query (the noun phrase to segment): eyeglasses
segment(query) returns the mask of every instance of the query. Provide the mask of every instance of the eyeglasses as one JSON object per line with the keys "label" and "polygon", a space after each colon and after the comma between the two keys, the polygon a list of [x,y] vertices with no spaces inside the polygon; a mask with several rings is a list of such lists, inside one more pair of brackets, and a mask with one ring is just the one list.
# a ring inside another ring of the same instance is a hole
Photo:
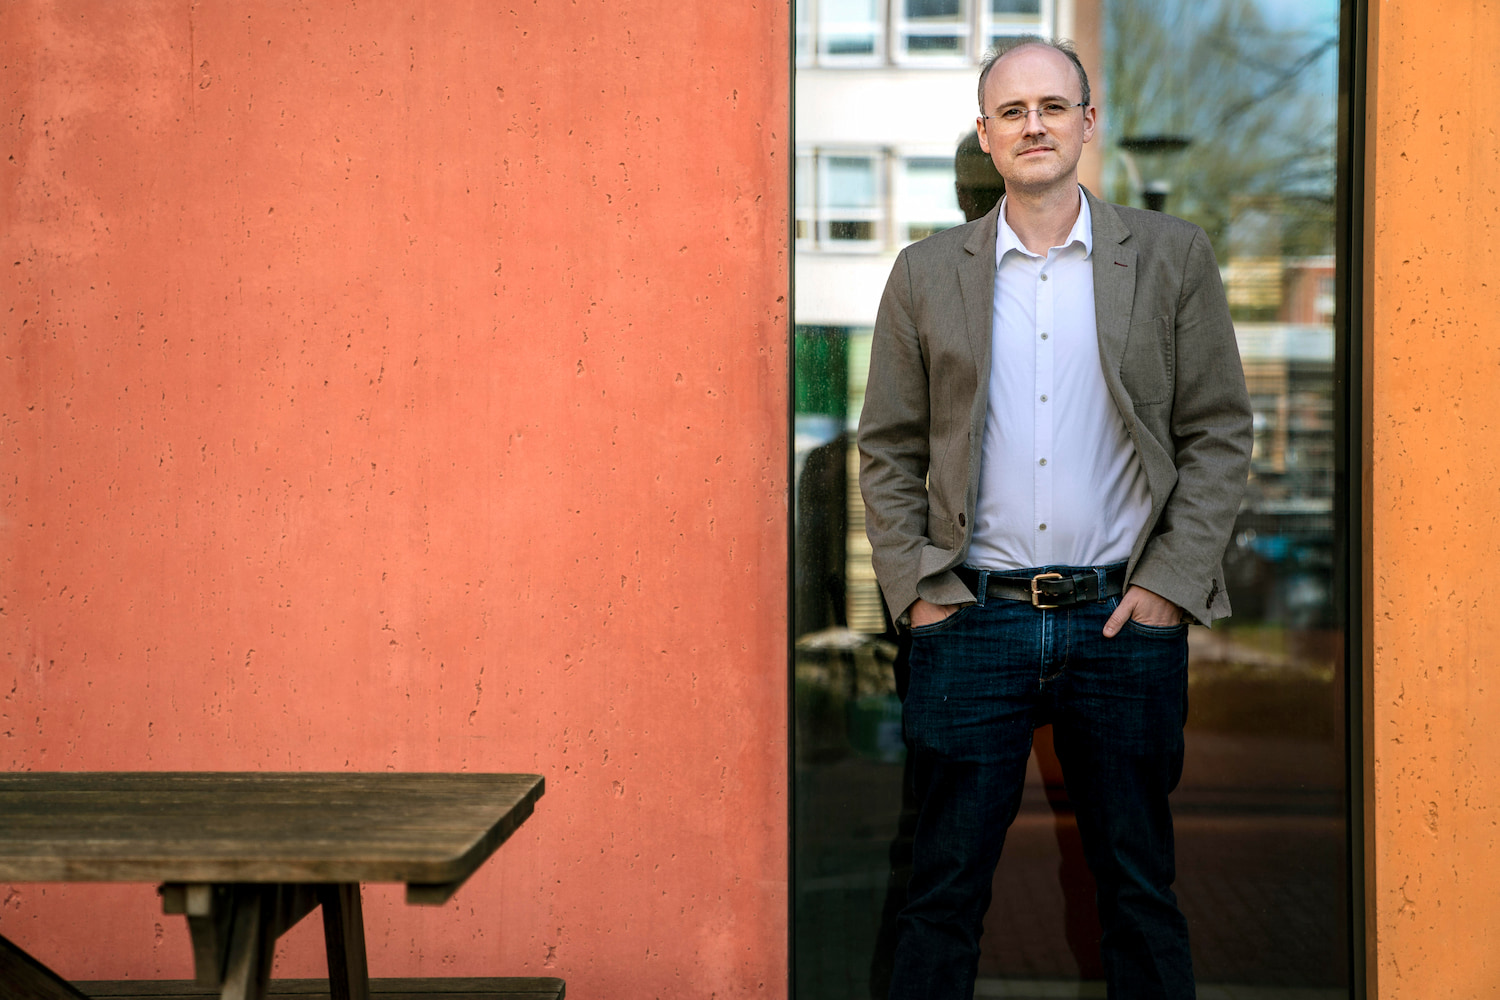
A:
{"label": "eyeglasses", "polygon": [[1058,102],[1048,102],[1036,108],[1026,108],[1015,106],[1005,108],[997,114],[979,116],[986,121],[996,121],[998,128],[1007,131],[1020,130],[1028,120],[1031,114],[1036,113],[1043,124],[1056,121],[1074,108],[1087,106],[1082,102],[1069,105]]}

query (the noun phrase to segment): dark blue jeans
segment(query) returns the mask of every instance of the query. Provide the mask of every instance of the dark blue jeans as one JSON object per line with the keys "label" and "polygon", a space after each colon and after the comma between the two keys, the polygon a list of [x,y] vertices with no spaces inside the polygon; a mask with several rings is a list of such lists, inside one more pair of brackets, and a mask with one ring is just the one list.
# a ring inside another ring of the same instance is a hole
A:
{"label": "dark blue jeans", "polygon": [[[1021,602],[993,599],[963,608],[940,623],[912,630],[910,680],[903,711],[919,810],[907,904],[900,914],[890,1000],[973,997],[982,925],[1005,835],[1019,808],[1034,727],[1052,722],[1055,746],[1096,886],[1102,933],[1101,951],[1111,1000],[1192,998],[1195,994],[1186,925],[1171,888],[1175,875],[1173,832],[1168,796],[1180,780],[1187,699],[1187,625],[1159,629],[1130,622],[1111,640],[1101,633],[1119,597],[1055,610],[1039,610]],[[1070,568],[1046,567],[1025,574]]]}

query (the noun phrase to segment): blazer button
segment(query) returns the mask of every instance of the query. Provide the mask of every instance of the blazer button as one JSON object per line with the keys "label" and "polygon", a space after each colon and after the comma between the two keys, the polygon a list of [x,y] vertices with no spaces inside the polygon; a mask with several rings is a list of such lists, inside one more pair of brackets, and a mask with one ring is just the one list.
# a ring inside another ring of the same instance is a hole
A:
{"label": "blazer button", "polygon": [[960,512],[958,516],[958,523],[960,527],[966,527],[966,516],[964,512]]}

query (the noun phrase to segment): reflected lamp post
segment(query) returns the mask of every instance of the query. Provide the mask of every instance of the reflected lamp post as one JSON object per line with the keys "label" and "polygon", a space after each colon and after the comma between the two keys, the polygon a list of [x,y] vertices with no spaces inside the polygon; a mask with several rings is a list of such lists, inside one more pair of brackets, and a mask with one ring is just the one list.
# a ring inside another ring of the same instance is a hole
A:
{"label": "reflected lamp post", "polygon": [[1177,154],[1191,145],[1191,138],[1184,135],[1158,134],[1123,137],[1118,143],[1132,190],[1140,193],[1145,207],[1153,211],[1164,211],[1171,184],[1166,179],[1156,178],[1144,183],[1135,159],[1135,154]]}

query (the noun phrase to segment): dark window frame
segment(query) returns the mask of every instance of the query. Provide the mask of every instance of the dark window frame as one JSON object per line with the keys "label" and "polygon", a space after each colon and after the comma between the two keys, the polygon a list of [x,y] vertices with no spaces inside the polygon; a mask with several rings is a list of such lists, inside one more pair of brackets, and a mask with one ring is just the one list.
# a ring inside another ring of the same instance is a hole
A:
{"label": "dark window frame", "polygon": [[[1369,0],[1340,0],[1338,54],[1335,313],[1335,510],[1341,514],[1336,523],[1337,595],[1342,604],[1345,659],[1346,818],[1348,979],[1351,1000],[1364,1000],[1368,995],[1368,943],[1365,938],[1367,841],[1366,801],[1368,776],[1366,744],[1367,688],[1365,681],[1365,573],[1362,545],[1368,533],[1363,485],[1366,393],[1363,335],[1366,110],[1369,79]],[[793,609],[795,591],[788,585],[785,610],[788,626],[785,656],[787,755],[787,996],[796,999],[796,799],[793,787],[796,765]],[[787,325],[787,422],[786,443],[789,511],[795,452],[791,411],[796,399],[793,348],[795,268],[789,266]],[[786,239],[789,250],[796,254],[795,134],[787,138],[787,191],[792,194]],[[788,70],[789,118],[794,121],[798,62],[794,24],[788,34]],[[794,565],[795,532],[788,530],[785,563],[789,570]]]}

